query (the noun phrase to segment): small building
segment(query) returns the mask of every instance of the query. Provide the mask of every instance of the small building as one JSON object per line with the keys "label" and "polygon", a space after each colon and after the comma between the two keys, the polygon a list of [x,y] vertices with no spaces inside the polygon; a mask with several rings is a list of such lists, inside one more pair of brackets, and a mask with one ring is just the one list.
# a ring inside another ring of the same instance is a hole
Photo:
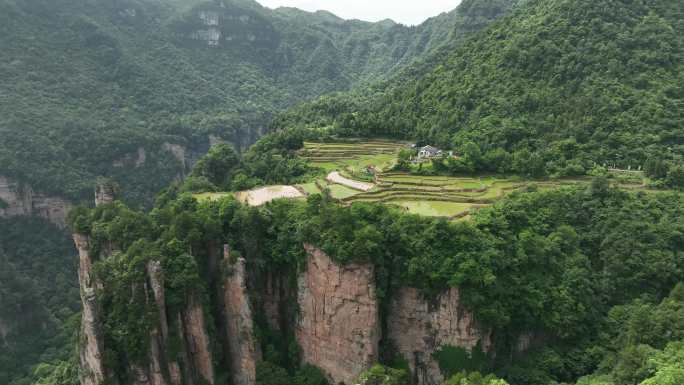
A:
{"label": "small building", "polygon": [[419,149],[418,154],[418,159],[428,159],[440,156],[442,155],[442,150],[440,150],[436,148],[429,145],[428,145]]}

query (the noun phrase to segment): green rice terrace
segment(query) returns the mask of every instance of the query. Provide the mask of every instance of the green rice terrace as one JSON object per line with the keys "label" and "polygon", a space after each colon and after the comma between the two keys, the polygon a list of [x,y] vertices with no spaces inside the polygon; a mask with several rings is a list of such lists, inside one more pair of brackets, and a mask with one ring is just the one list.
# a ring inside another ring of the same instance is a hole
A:
{"label": "green rice terrace", "polygon": [[[454,219],[467,219],[473,211],[490,205],[511,192],[530,188],[550,189],[568,185],[587,184],[592,178],[584,178],[545,180],[527,180],[516,177],[504,177],[487,175],[462,177],[416,175],[412,173],[393,171],[399,150],[410,147],[409,143],[380,140],[361,140],[320,143],[306,142],[299,155],[308,160],[311,166],[321,170],[321,176],[307,183],[291,186],[275,186],[263,187],[235,194],[239,200],[250,205],[260,205],[275,199],[287,198],[296,199],[328,190],[333,198],[344,204],[351,204],[355,202],[377,202],[395,206],[413,214]],[[645,190],[645,178],[641,172],[615,172],[614,183],[623,188]],[[199,199],[217,199],[228,194],[217,193],[199,194]]]}

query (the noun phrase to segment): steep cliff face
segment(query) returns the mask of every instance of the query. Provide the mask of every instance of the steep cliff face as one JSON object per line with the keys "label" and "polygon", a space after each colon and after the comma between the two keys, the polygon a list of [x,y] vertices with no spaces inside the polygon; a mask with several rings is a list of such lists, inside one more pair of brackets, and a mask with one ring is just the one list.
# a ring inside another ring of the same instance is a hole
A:
{"label": "steep cliff face", "polygon": [[472,349],[479,343],[483,351],[488,351],[491,346],[490,332],[481,329],[475,320],[472,313],[463,308],[457,288],[452,288],[434,301],[427,301],[416,288],[402,288],[392,299],[388,325],[388,336],[401,356],[408,362],[413,376],[413,383],[420,385],[429,385],[441,383],[444,379],[436,359],[433,355],[445,346],[459,347],[468,349]]}
{"label": "steep cliff face", "polygon": [[175,316],[177,328],[174,332],[180,336],[183,342],[183,347],[173,359],[169,353],[169,326],[164,285],[164,272],[160,262],[156,261],[149,261],[146,267],[147,279],[145,290],[150,306],[155,305],[158,312],[158,323],[152,327],[149,336],[149,348],[147,365],[131,364],[128,369],[132,376],[134,385],[190,385],[202,383],[214,384],[215,378],[212,353],[209,348],[210,342],[206,327],[204,311],[197,297],[191,295],[185,308]]}
{"label": "steep cliff face", "polygon": [[261,351],[255,337],[253,311],[247,285],[246,259],[240,258],[231,264],[228,248],[224,248],[224,281],[223,292],[225,327],[228,361],[233,385],[250,385],[256,382],[256,365],[261,359]]}
{"label": "steep cliff face", "polygon": [[182,313],[182,335],[185,339],[186,353],[188,357],[191,370],[192,378],[197,379],[201,378],[210,384],[214,384],[214,377],[213,358],[210,349],[210,343],[209,336],[207,331],[203,308],[197,296],[192,296],[189,300],[185,310]]}
{"label": "steep cliff face", "polygon": [[[320,367],[335,384],[353,384],[360,374],[379,361],[381,336],[380,305],[376,292],[374,266],[362,263],[338,264],[321,250],[311,245],[304,245],[307,255],[306,270],[297,275],[297,288],[288,289],[287,278],[271,276],[256,278],[244,258],[231,259],[229,247],[225,245],[222,264],[217,262],[220,248],[212,246],[217,255],[209,263],[215,270],[217,300],[214,304],[221,338],[225,368],[233,385],[253,385],[256,381],[256,368],[263,355],[256,334],[256,312],[274,329],[288,332],[294,329],[294,336],[301,349],[302,362]],[[186,305],[179,311],[171,312],[166,304],[167,298],[164,266],[160,261],[152,260],[145,265],[146,280],[143,288],[148,306],[154,307],[159,314],[149,333],[148,359],[142,364],[129,364],[127,371],[135,385],[194,385],[215,383],[214,361],[204,308],[198,295],[187,293]],[[479,326],[473,316],[461,303],[458,289],[451,289],[435,299],[425,299],[416,288],[402,288],[391,298],[386,334],[399,354],[409,363],[415,385],[439,384],[444,379],[434,354],[446,346],[472,349],[477,346],[488,352],[491,346],[490,333]],[[81,358],[81,385],[96,385],[103,381],[115,382],[122,374],[113,372],[104,362],[103,314],[94,291],[102,286],[92,274],[93,257],[87,235],[74,234],[81,260],[80,277],[83,308]],[[116,248],[104,246],[103,253],[95,258],[109,258]]]}
{"label": "steep cliff face", "polygon": [[81,385],[100,385],[108,376],[104,362],[104,341],[102,331],[101,314],[96,297],[97,282],[94,276],[90,248],[90,241],[87,236],[80,234],[74,234],[73,238],[79,253],[79,281],[82,305],[82,316],[80,334],[80,369],[79,373]]}
{"label": "steep cliff face", "polygon": [[32,215],[44,218],[61,228],[66,228],[66,219],[71,206],[67,200],[57,197],[53,197],[40,193],[36,192],[29,186],[12,180],[0,175],[0,201],[5,203],[0,205],[0,217],[24,216],[28,216]]}
{"label": "steep cliff face", "polygon": [[305,245],[308,255],[307,270],[299,278],[298,301],[300,312],[295,331],[297,340],[302,350],[303,361],[318,366],[326,372],[334,383],[351,384],[365,370],[378,360],[378,344],[381,332],[373,267],[367,264],[350,264],[343,266],[336,264],[323,252],[309,245]]}
{"label": "steep cliff face", "polygon": [[[128,371],[134,385],[178,385],[215,384],[214,362],[210,346],[210,340],[203,306],[197,294],[189,292],[185,307],[179,312],[169,314],[166,301],[164,270],[160,261],[152,260],[145,265],[146,281],[143,288],[148,306],[154,306],[158,313],[158,321],[151,329],[149,334],[148,359],[145,365],[129,363]],[[105,316],[98,300],[96,291],[106,289],[94,274],[93,265],[98,259],[109,258],[118,251],[115,243],[109,242],[101,247],[102,252],[98,255],[91,254],[91,241],[87,235],[75,233],[73,238],[79,253],[79,280],[82,303],[81,340],[79,345],[80,353],[80,385],[99,385],[104,382],[116,385],[123,373],[115,373],[113,368],[108,367],[104,358],[105,344],[103,320]],[[97,186],[95,197],[97,205],[109,203],[115,199],[115,189],[105,184]],[[169,320],[171,316],[174,321],[175,331],[182,342],[181,350],[173,357],[169,354],[170,344]]]}

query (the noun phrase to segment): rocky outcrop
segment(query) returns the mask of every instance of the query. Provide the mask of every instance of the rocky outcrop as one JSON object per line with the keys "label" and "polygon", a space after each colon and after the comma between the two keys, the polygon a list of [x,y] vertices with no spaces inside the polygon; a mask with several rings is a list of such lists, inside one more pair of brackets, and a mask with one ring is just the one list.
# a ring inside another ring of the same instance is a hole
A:
{"label": "rocky outcrop", "polygon": [[28,185],[0,176],[0,217],[25,216],[39,216],[51,222],[61,228],[65,228],[68,213],[72,206],[67,200],[57,197],[49,196],[35,191]]}
{"label": "rocky outcrop", "polygon": [[90,252],[90,241],[87,236],[80,234],[74,234],[73,238],[79,253],[79,279],[82,307],[82,316],[80,334],[80,369],[79,373],[81,385],[99,385],[108,377],[104,361],[104,347],[100,309],[96,297],[97,284],[92,267],[92,260]]}
{"label": "rocky outcrop", "polygon": [[185,339],[186,352],[191,368],[191,376],[196,379],[201,378],[210,384],[214,384],[214,379],[213,358],[210,349],[210,343],[207,331],[203,308],[197,296],[194,295],[189,298],[188,303],[181,316],[183,335]]}
{"label": "rocky outcrop", "polygon": [[399,353],[409,364],[413,377],[413,384],[424,385],[440,384],[444,379],[437,362],[433,355],[445,346],[460,347],[470,350],[479,344],[484,351],[488,351],[491,345],[490,333],[480,328],[473,315],[462,306],[458,289],[452,288],[433,301],[426,300],[416,288],[402,288],[392,299],[390,313],[388,317],[388,336]]}
{"label": "rocky outcrop", "polygon": [[181,381],[180,375],[178,375],[175,382],[167,382],[164,376],[165,367],[169,373],[179,372],[178,365],[175,361],[167,361],[165,353],[168,346],[168,323],[166,313],[164,279],[162,267],[160,261],[149,261],[146,266],[146,271],[148,279],[149,291],[147,286],[146,289],[147,299],[151,290],[152,300],[158,312],[159,322],[150,332],[150,347],[148,368],[145,368],[134,365],[131,370],[135,377],[136,381],[136,385],[180,385]]}
{"label": "rocky outcrop", "polygon": [[322,368],[334,383],[351,384],[365,370],[378,360],[378,343],[381,335],[373,266],[368,264],[349,264],[342,266],[335,263],[322,251],[306,244],[305,248],[308,254],[307,270],[299,278],[298,301],[300,312],[295,329],[296,338],[302,350],[303,361]]}
{"label": "rocky outcrop", "polygon": [[224,253],[224,281],[223,292],[225,328],[229,366],[233,385],[253,385],[256,380],[256,363],[261,360],[261,351],[254,332],[254,321],[250,298],[247,286],[247,279],[246,262],[244,258],[239,258],[232,264],[227,247]]}
{"label": "rocky outcrop", "polygon": [[191,35],[192,39],[204,41],[210,46],[218,46],[222,36],[221,30],[219,28],[220,22],[219,13],[212,11],[200,11],[198,14],[201,23],[207,28],[195,31]]}
{"label": "rocky outcrop", "polygon": [[[151,328],[148,339],[149,343],[148,358],[144,364],[129,363],[128,371],[134,385],[175,385],[214,384],[215,378],[209,335],[207,331],[204,310],[198,295],[190,294],[185,307],[179,312],[173,313],[174,331],[182,342],[182,347],[172,358],[169,354],[170,342],[169,317],[166,300],[164,272],[161,262],[153,260],[145,264],[146,282],[141,286],[134,286],[131,291],[143,289],[148,306],[154,306],[158,312],[158,322]],[[100,255],[92,255],[89,236],[74,233],[73,237],[80,256],[79,281],[81,290],[82,306],[80,357],[80,379],[81,385],[117,384],[117,379],[123,373],[114,373],[112,368],[108,368],[104,360],[103,315],[96,298],[96,290],[103,289],[93,272],[93,264],[99,258],[108,258],[117,252],[117,247],[111,242],[105,242],[100,249]],[[97,195],[97,204],[110,203],[114,198],[107,186],[103,184],[98,187]]]}
{"label": "rocky outcrop", "polygon": [[119,187],[115,182],[111,181],[105,181],[97,183],[95,190],[95,202],[96,206],[107,204],[114,202],[119,192]]}

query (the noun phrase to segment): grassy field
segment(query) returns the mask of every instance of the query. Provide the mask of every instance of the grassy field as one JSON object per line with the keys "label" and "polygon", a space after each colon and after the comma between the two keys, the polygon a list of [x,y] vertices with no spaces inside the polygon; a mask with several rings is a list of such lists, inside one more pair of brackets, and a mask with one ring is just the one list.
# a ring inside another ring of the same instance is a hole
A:
{"label": "grassy field", "polygon": [[332,184],[328,186],[330,190],[332,197],[339,200],[344,200],[354,196],[355,195],[359,194],[359,191],[350,188],[342,185],[336,184]]}
{"label": "grassy field", "polygon": [[233,193],[221,192],[215,193],[217,192],[206,192],[208,193],[204,193],[194,194],[193,197],[195,198],[199,201],[216,201],[220,199],[228,196],[233,195]]}
{"label": "grassy field", "polygon": [[[343,204],[352,204],[356,202],[375,202],[396,206],[408,212],[426,216],[449,218],[453,220],[467,220],[475,210],[492,204],[510,193],[533,186],[539,189],[553,189],[568,185],[586,184],[591,181],[591,177],[537,181],[525,180],[517,177],[507,178],[488,175],[470,177],[424,176],[401,172],[391,171],[402,148],[408,147],[408,143],[377,140],[351,141],[320,143],[306,142],[300,153],[313,166],[323,170],[316,180],[293,187],[305,195],[320,193],[322,188],[329,188],[332,196]],[[645,187],[648,181],[641,173],[632,172],[627,174],[614,174],[611,180],[614,185],[627,190],[652,192]],[[358,191],[342,185],[326,181],[324,175],[337,170],[342,177],[362,182],[375,184],[374,188],[366,192]],[[218,200],[229,193],[205,193],[194,195],[200,200]],[[248,192],[243,192],[236,195],[240,197]]]}
{"label": "grassy field", "polygon": [[316,183],[317,182],[312,182],[304,184],[298,185],[296,187],[302,191],[309,195],[312,194],[317,194],[321,192]]}
{"label": "grassy field", "polygon": [[436,201],[396,201],[391,204],[404,208],[408,212],[425,216],[440,217],[447,216],[452,217],[464,213],[469,213],[473,206],[473,205],[465,203],[460,203]]}
{"label": "grassy field", "polygon": [[394,165],[399,151],[407,146],[407,143],[397,142],[392,142],[381,140],[371,140],[367,141],[354,141],[323,143],[305,142],[304,148],[299,154],[308,160],[312,166],[320,168],[326,172],[335,171],[346,171],[352,175],[364,171],[369,165],[381,171],[388,170]]}

